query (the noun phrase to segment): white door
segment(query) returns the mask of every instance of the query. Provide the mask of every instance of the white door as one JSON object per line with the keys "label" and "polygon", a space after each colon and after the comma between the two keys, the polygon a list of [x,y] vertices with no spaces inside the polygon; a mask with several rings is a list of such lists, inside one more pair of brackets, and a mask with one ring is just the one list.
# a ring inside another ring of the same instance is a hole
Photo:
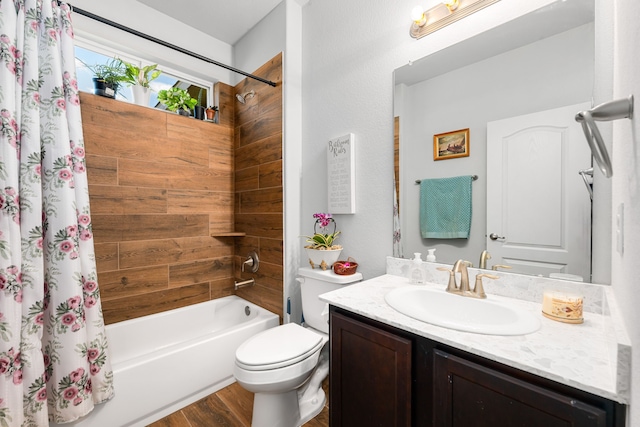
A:
{"label": "white door", "polygon": [[583,179],[578,172],[591,166],[591,154],[579,124],[574,119],[576,112],[590,108],[590,104],[584,103],[487,123],[487,249],[491,255],[492,263],[512,266],[511,272],[548,276],[552,273],[563,273],[581,276],[586,282],[590,280],[591,200]]}

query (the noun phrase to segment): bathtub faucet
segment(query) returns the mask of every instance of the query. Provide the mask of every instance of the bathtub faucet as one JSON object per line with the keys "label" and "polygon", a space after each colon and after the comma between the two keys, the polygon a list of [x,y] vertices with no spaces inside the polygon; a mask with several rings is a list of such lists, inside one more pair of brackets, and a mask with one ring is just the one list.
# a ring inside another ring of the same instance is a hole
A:
{"label": "bathtub faucet", "polygon": [[239,282],[236,281],[235,284],[234,289],[237,290],[242,287],[255,285],[255,279],[253,278],[247,280]]}
{"label": "bathtub faucet", "polygon": [[253,273],[257,272],[259,268],[259,259],[257,254],[256,251],[252,251],[247,255],[247,259],[242,263],[241,267],[241,271],[244,272],[245,270],[245,265],[249,267],[250,267],[250,271]]}

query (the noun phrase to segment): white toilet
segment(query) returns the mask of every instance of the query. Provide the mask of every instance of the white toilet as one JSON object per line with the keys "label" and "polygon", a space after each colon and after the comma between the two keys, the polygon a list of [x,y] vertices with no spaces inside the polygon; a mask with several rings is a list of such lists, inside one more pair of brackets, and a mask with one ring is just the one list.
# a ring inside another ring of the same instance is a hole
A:
{"label": "white toilet", "polygon": [[234,375],[238,383],[247,390],[255,393],[253,406],[252,427],[297,427],[308,421],[322,411],[326,398],[321,385],[329,370],[328,337],[328,315],[325,303],[317,297],[322,294],[362,280],[362,275],[358,273],[346,276],[338,275],[329,270],[325,271],[307,267],[299,269],[303,315],[306,327],[293,323],[285,324],[260,333],[247,340],[237,349]]}

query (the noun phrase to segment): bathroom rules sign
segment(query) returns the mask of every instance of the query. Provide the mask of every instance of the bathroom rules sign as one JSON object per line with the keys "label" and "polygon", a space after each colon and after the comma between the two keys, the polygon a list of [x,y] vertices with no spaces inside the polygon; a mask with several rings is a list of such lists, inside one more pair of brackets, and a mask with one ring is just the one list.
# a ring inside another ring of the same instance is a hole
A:
{"label": "bathroom rules sign", "polygon": [[328,142],[327,156],[328,174],[328,212],[335,214],[355,214],[355,143],[354,134],[350,134],[333,139]]}

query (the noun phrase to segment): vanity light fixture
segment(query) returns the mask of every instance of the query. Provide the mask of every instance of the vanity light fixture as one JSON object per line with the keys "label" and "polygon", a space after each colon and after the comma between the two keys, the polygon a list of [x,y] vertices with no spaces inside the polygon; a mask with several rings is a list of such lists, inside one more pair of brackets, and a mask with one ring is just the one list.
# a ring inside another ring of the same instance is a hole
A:
{"label": "vanity light fixture", "polygon": [[448,9],[452,12],[454,11],[458,8],[459,4],[459,0],[448,0],[444,2],[443,2]]}
{"label": "vanity light fixture", "polygon": [[481,9],[501,0],[447,0],[432,7],[425,11],[421,6],[417,6],[413,9],[411,14],[412,22],[410,29],[410,35],[414,38],[418,39],[472,14]]}
{"label": "vanity light fixture", "polygon": [[421,27],[425,25],[426,23],[426,16],[421,6],[418,5],[413,8],[411,13],[411,17],[413,21],[415,26]]}

